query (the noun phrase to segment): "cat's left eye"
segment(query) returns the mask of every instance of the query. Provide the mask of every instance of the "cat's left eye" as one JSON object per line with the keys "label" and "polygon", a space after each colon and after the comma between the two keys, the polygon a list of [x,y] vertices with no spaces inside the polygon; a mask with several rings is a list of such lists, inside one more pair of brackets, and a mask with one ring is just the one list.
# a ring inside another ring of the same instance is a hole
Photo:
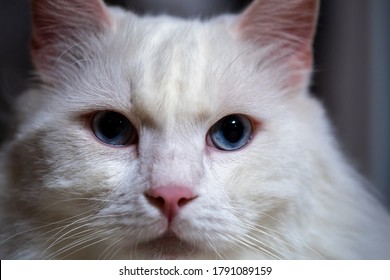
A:
{"label": "cat's left eye", "polygon": [[252,123],[247,116],[236,114],[232,114],[234,115],[229,115],[223,118],[219,121],[213,126],[211,128],[209,132],[207,141],[209,145],[214,145],[218,150],[232,151],[237,150],[245,146],[250,140],[252,136],[253,130]]}
{"label": "cat's left eye", "polygon": [[109,145],[116,146],[126,146],[130,145],[135,144],[138,138],[136,129],[128,119],[124,116],[116,112],[110,111],[103,111],[95,114],[92,119],[92,128],[93,132],[98,139],[104,143]]}

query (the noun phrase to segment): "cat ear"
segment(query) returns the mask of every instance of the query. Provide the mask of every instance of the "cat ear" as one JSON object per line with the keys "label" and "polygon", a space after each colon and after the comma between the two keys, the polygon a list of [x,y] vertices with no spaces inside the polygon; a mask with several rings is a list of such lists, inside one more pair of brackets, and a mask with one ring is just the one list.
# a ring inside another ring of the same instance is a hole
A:
{"label": "cat ear", "polygon": [[310,68],[312,64],[312,43],[315,31],[319,0],[254,0],[250,6],[240,15],[235,27],[235,29],[244,39],[259,45],[274,45],[277,49],[274,53],[283,54],[283,58],[287,58],[287,62],[291,62],[296,67]]}
{"label": "cat ear", "polygon": [[50,68],[57,57],[61,56],[64,52],[82,42],[85,36],[96,34],[103,31],[106,27],[111,25],[110,18],[106,7],[102,0],[31,0],[32,16],[32,29],[31,52],[33,62],[38,71]]}

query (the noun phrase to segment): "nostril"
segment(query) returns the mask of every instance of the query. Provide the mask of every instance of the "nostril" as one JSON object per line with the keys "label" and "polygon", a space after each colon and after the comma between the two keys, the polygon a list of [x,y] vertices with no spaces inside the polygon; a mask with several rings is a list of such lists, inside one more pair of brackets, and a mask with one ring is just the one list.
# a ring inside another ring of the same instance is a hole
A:
{"label": "nostril", "polygon": [[183,207],[184,206],[196,197],[191,197],[193,198],[183,198],[179,199],[178,204],[179,207]]}
{"label": "nostril", "polygon": [[150,204],[151,204],[156,207],[160,209],[162,209],[164,206],[165,202],[163,198],[159,196],[158,197],[154,197],[150,195],[147,193],[145,193],[145,195]]}

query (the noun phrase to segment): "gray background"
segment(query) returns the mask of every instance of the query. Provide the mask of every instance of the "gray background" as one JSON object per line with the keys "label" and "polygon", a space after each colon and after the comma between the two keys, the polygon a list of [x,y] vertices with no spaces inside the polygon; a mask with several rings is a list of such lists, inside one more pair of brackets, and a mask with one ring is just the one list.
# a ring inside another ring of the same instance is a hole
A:
{"label": "gray background", "polygon": [[[374,183],[384,201],[390,206],[390,59],[390,0],[322,0],[317,34],[314,46],[316,67],[312,86],[314,94],[323,101],[328,110],[343,148],[355,166]],[[28,44],[30,28],[30,16],[28,0],[0,0],[0,142],[5,136],[5,126],[12,127],[12,114],[10,114],[12,101],[26,86],[31,68],[28,52]],[[106,0],[108,2],[130,8],[138,13],[157,13],[161,12],[183,16],[207,16],[224,12],[237,12],[251,1],[215,0],[184,1],[180,0],[133,0]]]}

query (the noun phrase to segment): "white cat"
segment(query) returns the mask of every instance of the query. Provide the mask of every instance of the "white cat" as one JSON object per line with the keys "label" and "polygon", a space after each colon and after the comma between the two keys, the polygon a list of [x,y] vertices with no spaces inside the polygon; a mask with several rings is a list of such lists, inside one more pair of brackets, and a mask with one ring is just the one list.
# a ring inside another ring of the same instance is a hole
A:
{"label": "white cat", "polygon": [[1,259],[126,259],[321,259],[390,258],[390,216],[365,189],[363,181],[349,166],[337,147],[323,109],[308,93],[312,62],[311,47],[318,5],[316,0],[256,0],[239,16],[220,16],[208,21],[186,20],[166,16],[140,17],[120,9],[106,7],[101,0],[33,0],[33,19],[32,58],[37,71],[36,84],[18,100],[15,132],[2,149],[0,160],[1,226],[0,255]]}

